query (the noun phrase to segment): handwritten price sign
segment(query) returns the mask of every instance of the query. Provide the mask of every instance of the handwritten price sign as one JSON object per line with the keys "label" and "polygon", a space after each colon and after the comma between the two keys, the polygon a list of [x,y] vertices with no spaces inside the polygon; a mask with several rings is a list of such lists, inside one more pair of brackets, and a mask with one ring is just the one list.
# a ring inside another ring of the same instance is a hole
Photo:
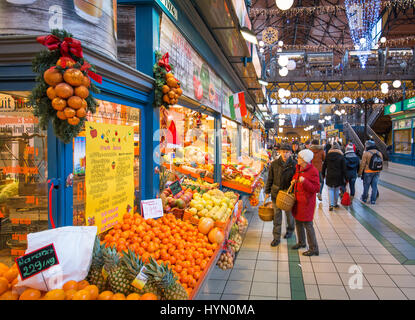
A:
{"label": "handwritten price sign", "polygon": [[160,199],[152,199],[150,200],[142,200],[141,203],[141,212],[145,220],[146,219],[153,218],[153,219],[158,218],[163,216],[163,207],[162,200]]}
{"label": "handwritten price sign", "polygon": [[59,264],[59,263],[53,243],[37,250],[31,252],[20,257],[16,258],[16,263],[18,267],[22,280],[29,278],[41,272],[46,270],[55,265]]}

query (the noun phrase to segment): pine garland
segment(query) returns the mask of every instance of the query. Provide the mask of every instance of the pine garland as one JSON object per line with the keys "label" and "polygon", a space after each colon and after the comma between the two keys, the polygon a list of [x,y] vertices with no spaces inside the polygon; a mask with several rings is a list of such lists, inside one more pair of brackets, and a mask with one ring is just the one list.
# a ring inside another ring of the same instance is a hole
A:
{"label": "pine garland", "polygon": [[[158,62],[162,57],[162,55],[160,51],[155,51],[156,62],[153,66],[153,73],[155,80],[155,85],[154,96],[155,94],[154,103],[154,107],[159,107],[163,106],[167,109],[170,107],[164,103],[163,100],[163,96],[162,87],[167,84],[166,79],[166,74],[168,73],[165,68],[160,66]],[[174,73],[174,69],[172,65],[170,65],[171,69],[170,73]]]}
{"label": "pine garland", "polygon": [[[61,56],[60,49],[50,51],[45,49],[37,54],[32,61],[32,68],[33,72],[37,73],[36,81],[37,85],[33,89],[29,98],[33,108],[33,114],[39,118],[39,124],[42,129],[46,130],[50,121],[52,121],[54,131],[57,137],[65,143],[70,143],[83,129],[87,117],[80,118],[80,122],[76,125],[69,124],[66,120],[62,120],[57,117],[57,112],[52,106],[51,101],[45,93],[49,86],[43,79],[43,73],[51,67],[55,66]],[[89,89],[90,93],[86,99],[87,105],[87,112],[95,113],[98,103],[93,97],[91,92],[96,94],[101,91],[91,82]],[[72,34],[64,30],[53,29],[50,33],[57,37],[62,41],[67,37],[72,38]],[[76,62],[73,68],[80,68],[84,64],[85,60],[70,53],[72,59]],[[67,68],[57,66],[56,69],[63,73]],[[88,76],[87,71],[83,71],[84,76]],[[90,70],[95,72],[95,68],[91,66]]]}

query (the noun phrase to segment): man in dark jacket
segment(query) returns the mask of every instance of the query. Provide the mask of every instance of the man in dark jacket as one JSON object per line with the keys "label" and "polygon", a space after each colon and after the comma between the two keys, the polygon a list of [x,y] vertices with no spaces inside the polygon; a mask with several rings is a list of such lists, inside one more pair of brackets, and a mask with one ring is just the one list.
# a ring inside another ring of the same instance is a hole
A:
{"label": "man in dark jacket", "polygon": [[[265,189],[266,199],[271,195],[274,212],[274,216],[273,221],[274,225],[273,232],[273,240],[270,245],[274,247],[279,245],[281,236],[282,212],[276,205],[276,201],[277,195],[280,190],[287,190],[290,186],[292,178],[296,171],[296,161],[291,158],[291,146],[286,143],[281,146],[280,153],[280,157],[272,162],[269,170],[268,177]],[[287,230],[284,238],[290,238],[295,230],[295,223],[291,212],[285,212],[287,221]]]}
{"label": "man in dark jacket", "polygon": [[328,186],[330,203],[329,210],[333,212],[333,208],[339,208],[338,201],[340,189],[345,183],[346,172],[346,168],[345,161],[343,153],[340,149],[340,145],[334,142],[332,148],[328,152],[325,160],[323,164],[322,173],[326,181],[326,185]]}
{"label": "man in dark jacket", "polygon": [[350,196],[353,198],[355,194],[355,184],[357,177],[357,172],[359,171],[360,161],[359,157],[356,155],[354,145],[350,142],[346,147],[345,153],[346,173],[346,180],[349,184],[350,188]]}
{"label": "man in dark jacket", "polygon": [[292,156],[295,161],[297,161],[297,158],[298,154],[301,150],[299,149],[299,145],[298,141],[294,141],[292,144]]}

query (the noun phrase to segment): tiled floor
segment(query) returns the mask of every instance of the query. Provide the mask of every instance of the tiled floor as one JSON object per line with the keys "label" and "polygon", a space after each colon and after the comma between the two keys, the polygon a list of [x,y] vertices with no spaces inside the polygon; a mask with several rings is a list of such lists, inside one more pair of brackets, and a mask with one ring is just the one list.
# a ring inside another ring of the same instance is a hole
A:
{"label": "tiled floor", "polygon": [[394,185],[393,189],[379,185],[380,197],[376,205],[365,205],[358,200],[362,192],[362,183],[359,179],[356,184],[357,192],[351,208],[342,207],[332,212],[328,211],[328,198],[326,186],[323,196],[323,202],[317,202],[314,224],[320,251],[320,256],[305,257],[300,254],[305,250],[296,251],[289,249],[296,239],[282,240],[277,249],[270,246],[272,239],[272,222],[264,222],[259,219],[256,211],[248,212],[249,226],[242,246],[232,270],[223,271],[215,266],[199,293],[197,299],[225,300],[246,299],[315,299],[342,300],[415,299],[415,218],[414,213],[415,199],[403,189],[415,192],[415,168],[392,164],[381,175],[381,180]]}

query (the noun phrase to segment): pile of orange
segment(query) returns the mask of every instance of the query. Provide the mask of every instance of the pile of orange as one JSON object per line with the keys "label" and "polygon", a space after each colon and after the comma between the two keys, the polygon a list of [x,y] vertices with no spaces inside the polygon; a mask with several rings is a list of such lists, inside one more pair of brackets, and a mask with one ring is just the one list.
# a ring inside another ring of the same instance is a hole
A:
{"label": "pile of orange", "polygon": [[197,228],[189,222],[178,219],[172,214],[167,214],[157,220],[153,219],[144,220],[141,215],[128,213],[124,215],[122,222],[117,224],[105,235],[104,240],[107,246],[115,246],[120,253],[129,248],[141,257],[146,263],[151,255],[160,265],[163,262],[169,264],[178,276],[180,282],[187,290],[190,294],[192,290],[196,285],[203,272],[206,268],[218,245],[210,243],[207,236],[199,232]]}
{"label": "pile of orange", "polygon": [[13,286],[18,282],[17,278],[19,273],[16,264],[9,268],[9,267],[2,263],[0,263],[0,300],[16,300],[20,297],[18,295],[12,292]]}

